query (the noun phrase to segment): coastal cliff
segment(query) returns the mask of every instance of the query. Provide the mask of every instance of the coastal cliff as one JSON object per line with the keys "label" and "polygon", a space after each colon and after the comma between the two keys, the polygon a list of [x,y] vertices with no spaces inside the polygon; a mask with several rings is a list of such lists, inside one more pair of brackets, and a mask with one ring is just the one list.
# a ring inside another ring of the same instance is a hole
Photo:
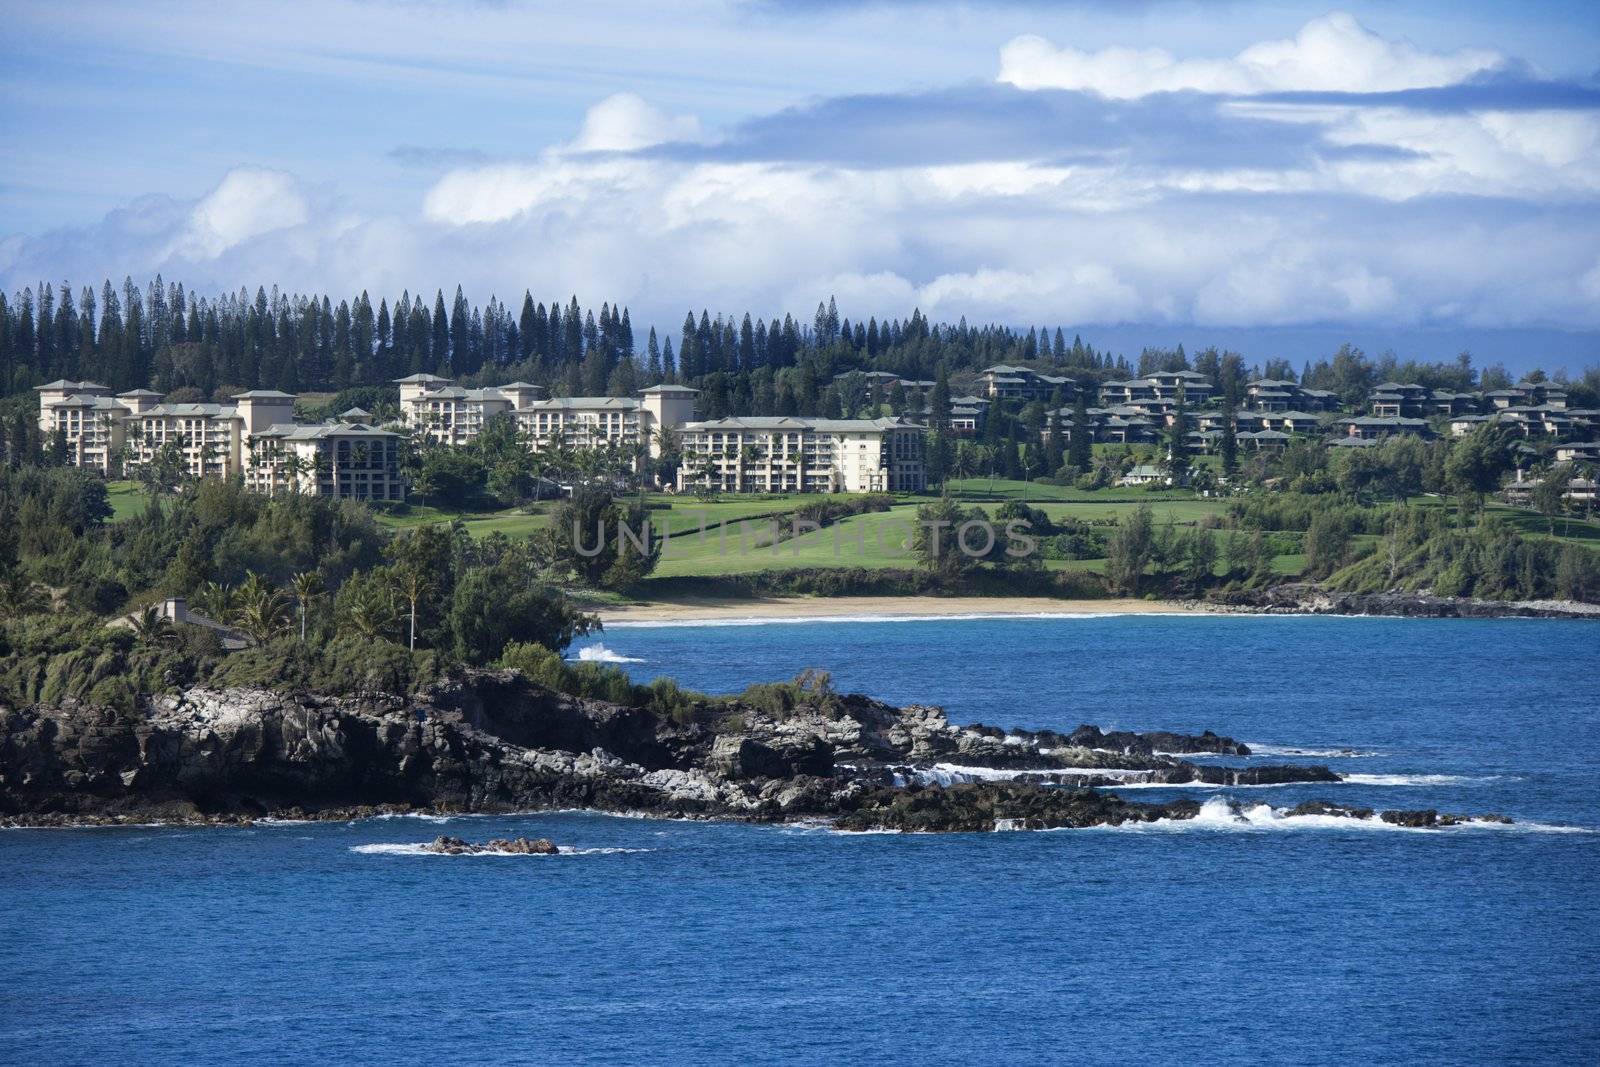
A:
{"label": "coastal cliff", "polygon": [[1193,817],[1200,806],[1190,799],[1150,804],[1127,801],[1100,788],[1133,782],[1237,785],[1340,781],[1328,768],[1299,766],[1219,767],[1185,761],[1181,753],[1249,754],[1244,744],[1216,735],[1105,733],[1090,725],[1068,734],[954,725],[934,706],[896,708],[861,696],[834,696],[774,713],[749,702],[708,700],[683,722],[639,708],[577,698],[537,686],[515,671],[483,671],[432,686],[415,697],[339,698],[253,689],[195,689],[162,698],[137,714],[79,703],[0,709],[0,820],[13,826],[150,822],[228,823],[266,817],[345,818],[399,811],[502,812],[575,808],[679,817],[714,817],[769,821],[823,819],[846,829],[960,830],[1033,829]]}

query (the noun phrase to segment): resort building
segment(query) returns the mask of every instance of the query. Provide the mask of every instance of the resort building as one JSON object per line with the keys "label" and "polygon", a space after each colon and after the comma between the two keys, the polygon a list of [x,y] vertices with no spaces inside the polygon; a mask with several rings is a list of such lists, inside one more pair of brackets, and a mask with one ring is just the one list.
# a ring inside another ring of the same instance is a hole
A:
{"label": "resort building", "polygon": [[109,475],[118,465],[121,452],[126,442],[126,423],[129,415],[159,398],[159,394],[146,390],[133,390],[113,398],[110,388],[95,382],[74,382],[61,379],[36,388],[40,398],[39,430],[47,442],[61,440],[66,444],[69,464]]}
{"label": "resort building", "polygon": [[1164,417],[1176,409],[1181,396],[1185,408],[1204,406],[1211,401],[1213,390],[1210,380],[1203,375],[1190,371],[1157,372],[1142,378],[1123,381],[1106,381],[1098,388],[1102,406],[1132,408],[1142,415]]}
{"label": "resort building", "polygon": [[1557,447],[1555,451],[1555,458],[1557,462],[1577,462],[1600,463],[1600,441],[1591,441],[1566,444]]}
{"label": "resort building", "polygon": [[1554,382],[1533,382],[1525,380],[1510,388],[1486,392],[1483,397],[1493,409],[1547,406],[1558,410],[1567,408],[1567,394],[1564,388]]}
{"label": "resort building", "polygon": [[846,420],[806,419],[780,416],[733,418],[688,423],[679,431],[683,457],[678,471],[678,490],[706,489],[729,492],[919,492],[925,488],[924,427],[896,419]]}
{"label": "resort building", "polygon": [[[1136,407],[1119,406],[1111,408],[1089,407],[1086,411],[1093,442],[1123,444],[1156,442],[1166,417],[1152,418]],[[1052,423],[1059,425],[1062,441],[1071,443],[1076,408],[1064,407],[1046,413],[1045,425],[1040,438],[1047,441]]]}
{"label": "resort building", "polygon": [[410,427],[448,445],[459,447],[476,439],[486,421],[501,413],[512,417],[535,451],[546,449],[581,450],[608,447],[637,451],[640,457],[660,455],[660,431],[680,427],[694,418],[697,390],[680,385],[659,385],[643,390],[639,398],[611,397],[572,397],[544,399],[541,387],[519,382],[483,389],[464,389],[441,377],[419,374],[400,379],[402,420]]}
{"label": "resort building", "polygon": [[990,403],[987,399],[975,396],[959,396],[951,398],[948,426],[951,432],[959,436],[974,436],[982,430]]}
{"label": "resort building", "polygon": [[656,385],[642,391],[639,398],[595,397],[573,397],[534,401],[515,410],[519,430],[527,435],[535,452],[552,447],[578,450],[608,447],[635,451],[641,459],[661,455],[663,430],[678,431],[694,418],[698,390],[678,385]]}
{"label": "resort building", "polygon": [[1077,385],[1073,379],[1063,376],[1045,375],[1027,368],[996,364],[978,373],[982,391],[990,400],[1050,400],[1060,389],[1068,402],[1076,399]]}
{"label": "resort building", "polygon": [[405,483],[400,466],[400,440],[397,434],[354,423],[334,422],[319,424],[279,424],[253,435],[244,477],[247,487],[270,494],[287,492],[371,501],[397,501],[405,499]]}
{"label": "resort building", "polygon": [[159,457],[175,455],[181,475],[195,479],[241,475],[247,487],[264,492],[288,491],[367,500],[404,500],[398,435],[365,425],[366,413],[354,408],[338,421],[321,424],[296,424],[293,414],[294,394],[258,389],[233,396],[233,403],[166,403],[152,390],[134,390],[110,398],[110,390],[97,384],[60,381],[41,387],[40,426],[64,437],[72,464],[110,475],[156,462]]}
{"label": "resort building", "polygon": [[455,386],[451,380],[429,374],[414,374],[395,381],[400,388],[400,405],[403,423],[443,444],[458,447],[469,443],[476,438],[486,421],[497,414],[509,414],[544,395],[542,387],[520,382],[497,387],[470,389]]}
{"label": "resort building", "polygon": [[1339,408],[1338,394],[1325,390],[1307,389],[1294,382],[1265,378],[1247,382],[1245,389],[1244,407],[1254,410],[1266,412],[1289,411],[1295,410],[1312,412],[1335,411]]}
{"label": "resort building", "polygon": [[1427,435],[1428,425],[1425,420],[1417,418],[1394,417],[1362,416],[1338,420],[1334,425],[1344,428],[1349,437],[1371,440],[1376,440],[1395,434],[1404,434]]}

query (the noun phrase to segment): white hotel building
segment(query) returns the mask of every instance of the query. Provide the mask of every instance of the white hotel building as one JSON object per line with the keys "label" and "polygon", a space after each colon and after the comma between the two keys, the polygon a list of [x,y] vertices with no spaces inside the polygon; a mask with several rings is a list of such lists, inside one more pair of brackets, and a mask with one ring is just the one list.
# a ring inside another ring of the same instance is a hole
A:
{"label": "white hotel building", "polygon": [[243,476],[246,486],[266,492],[287,491],[365,500],[404,500],[405,484],[400,468],[399,436],[366,424],[365,413],[353,411],[321,425],[296,423],[293,416],[294,395],[262,389],[235,395],[233,404],[197,403],[167,404],[151,390],[134,390],[113,396],[106,386],[60,380],[41,387],[39,426],[47,438],[64,437],[70,463],[108,475],[154,462],[168,446],[176,448],[183,474],[193,478]]}
{"label": "white hotel building", "polygon": [[[402,418],[411,429],[455,448],[471,443],[495,415],[511,416],[532,450],[618,448],[636,455],[639,468],[664,450],[663,431],[674,431],[683,452],[676,487],[748,492],[916,492],[924,490],[923,426],[891,418],[837,420],[750,416],[695,423],[696,389],[657,384],[634,398],[602,397],[542,398],[540,387],[523,383],[469,390],[432,375],[413,375],[399,381]],[[293,394],[261,389],[237,394],[231,403],[167,403],[151,390],[135,390],[113,396],[106,386],[62,380],[40,387],[40,428],[49,438],[64,437],[70,463],[109,475],[148,464],[175,451],[183,473],[192,478],[241,476],[248,487],[265,493],[294,492],[376,501],[403,501],[406,487],[400,465],[402,435],[373,427],[368,413],[354,409],[319,425],[295,422]]]}
{"label": "white hotel building", "polygon": [[925,486],[923,447],[925,428],[895,419],[847,420],[808,419],[788,417],[744,417],[689,423],[681,428],[682,461],[678,472],[678,490],[708,489],[727,492],[920,492]]}
{"label": "white hotel building", "polygon": [[461,446],[475,439],[487,421],[500,413],[510,415],[535,451],[551,448],[582,450],[609,446],[638,450],[641,457],[660,455],[662,429],[676,430],[693,419],[697,390],[679,385],[657,385],[642,391],[639,398],[603,397],[543,398],[543,388],[522,382],[473,390],[457,387],[448,379],[419,373],[399,380],[401,414],[406,425],[447,445]]}

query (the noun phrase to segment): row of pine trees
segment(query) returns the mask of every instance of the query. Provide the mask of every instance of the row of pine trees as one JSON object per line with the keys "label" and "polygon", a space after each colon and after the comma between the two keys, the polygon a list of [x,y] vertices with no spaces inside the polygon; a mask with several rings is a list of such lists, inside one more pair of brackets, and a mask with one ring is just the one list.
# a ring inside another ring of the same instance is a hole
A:
{"label": "row of pine trees", "polygon": [[53,379],[94,380],[117,389],[191,390],[207,397],[231,389],[272,388],[295,392],[378,385],[419,371],[484,384],[522,378],[566,395],[622,395],[663,380],[707,384],[731,397],[784,387],[814,406],[833,375],[857,368],[880,369],[921,380],[1005,361],[1046,361],[1090,375],[1130,372],[1128,365],[1066,336],[1062,329],[933,324],[917,311],[908,320],[842,319],[833,300],[819,306],[813,321],[688,313],[674,339],[648,329],[641,345],[627,307],[609,303],[585,309],[575,297],[546,304],[525,293],[517,312],[496,297],[475,306],[458,286],[452,301],[439,290],[432,300],[406,292],[393,302],[363,292],[352,299],[258,288],[208,297],[158,277],[142,288],[130,280],[79,289],[45,283],[0,298],[0,392],[11,396]]}

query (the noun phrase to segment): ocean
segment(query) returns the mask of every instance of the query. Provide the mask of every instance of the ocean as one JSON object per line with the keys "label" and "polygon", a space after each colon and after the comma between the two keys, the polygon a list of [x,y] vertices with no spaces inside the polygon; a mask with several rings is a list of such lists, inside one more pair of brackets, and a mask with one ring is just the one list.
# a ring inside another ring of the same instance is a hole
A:
{"label": "ocean", "polygon": [[[1199,796],[1208,802],[1195,822],[1041,833],[915,836],[560,813],[182,830],[161,827],[0,832],[0,1062],[229,1064],[306,1062],[837,1063],[886,1059],[978,1063],[1594,1063],[1600,1060],[1600,625],[1539,621],[1147,616],[614,627],[571,653],[720,693],[817,667],[836,685],[896,702],[941,703],[954,720],[1031,728],[1214,729],[1256,747],[1252,761],[1325,763],[1352,779],[1340,785],[1140,790],[1131,797]],[[1365,806],[1511,815],[1517,823],[1420,832],[1343,819],[1284,817],[1283,810],[1313,796]],[[414,848],[442,831],[463,837],[548,836],[572,851],[556,857],[420,855]]]}

